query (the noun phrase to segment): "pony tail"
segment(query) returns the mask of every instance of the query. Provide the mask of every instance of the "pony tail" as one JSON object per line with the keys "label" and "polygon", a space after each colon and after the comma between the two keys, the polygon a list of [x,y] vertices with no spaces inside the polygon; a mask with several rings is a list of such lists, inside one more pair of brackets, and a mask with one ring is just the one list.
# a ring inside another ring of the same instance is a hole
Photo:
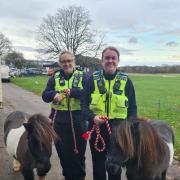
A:
{"label": "pony tail", "polygon": [[147,122],[140,122],[139,125],[138,129],[139,131],[139,146],[137,147],[138,155],[137,153],[138,161],[138,167],[144,166],[148,166],[150,165],[146,163],[148,162],[152,164],[152,165],[156,165],[162,161],[164,156],[166,153],[164,148],[164,144],[162,139],[151,125]]}
{"label": "pony tail", "polygon": [[126,121],[119,123],[117,127],[115,127],[115,130],[114,128],[116,142],[120,147],[123,151],[123,153],[129,156],[130,158],[134,156],[134,147],[133,138],[131,130],[131,123],[127,121]]}

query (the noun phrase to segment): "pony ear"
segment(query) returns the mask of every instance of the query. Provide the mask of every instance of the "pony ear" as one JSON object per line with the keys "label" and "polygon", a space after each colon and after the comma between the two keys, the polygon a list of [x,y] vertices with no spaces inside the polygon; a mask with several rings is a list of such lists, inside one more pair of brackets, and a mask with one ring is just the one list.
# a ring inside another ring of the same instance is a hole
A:
{"label": "pony ear", "polygon": [[24,126],[26,130],[30,133],[33,131],[33,126],[29,123],[23,123]]}

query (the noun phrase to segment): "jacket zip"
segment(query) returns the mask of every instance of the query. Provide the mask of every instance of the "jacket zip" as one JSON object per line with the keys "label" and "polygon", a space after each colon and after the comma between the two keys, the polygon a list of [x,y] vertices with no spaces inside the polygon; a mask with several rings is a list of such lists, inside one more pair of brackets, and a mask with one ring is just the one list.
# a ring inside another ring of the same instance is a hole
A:
{"label": "jacket zip", "polygon": [[109,115],[110,105],[110,80],[108,80],[109,86],[108,88],[106,102],[107,100],[107,116],[109,119]]}

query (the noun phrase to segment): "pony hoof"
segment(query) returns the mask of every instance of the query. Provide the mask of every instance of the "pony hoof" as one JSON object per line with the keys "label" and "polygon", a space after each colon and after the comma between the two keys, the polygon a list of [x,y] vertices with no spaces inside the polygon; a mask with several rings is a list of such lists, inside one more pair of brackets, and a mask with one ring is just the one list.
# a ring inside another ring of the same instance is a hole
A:
{"label": "pony hoof", "polygon": [[21,167],[21,164],[19,163],[20,162],[14,159],[13,164],[13,170],[16,172],[20,171]]}
{"label": "pony hoof", "polygon": [[45,176],[38,176],[38,179],[41,180],[46,180]]}

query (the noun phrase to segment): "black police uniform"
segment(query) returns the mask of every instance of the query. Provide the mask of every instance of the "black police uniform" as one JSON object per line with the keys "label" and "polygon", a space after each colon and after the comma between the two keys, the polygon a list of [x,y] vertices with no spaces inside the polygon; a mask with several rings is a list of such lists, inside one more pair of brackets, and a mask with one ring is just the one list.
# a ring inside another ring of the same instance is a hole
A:
{"label": "black police uniform", "polygon": [[[105,163],[107,151],[107,147],[104,152],[97,152],[94,147],[95,137],[96,139],[96,135],[97,134],[93,133],[90,140],[90,145],[92,157],[93,165],[93,176],[94,180],[106,180],[106,174]],[[84,88],[83,94],[83,98],[81,100],[81,104],[82,114],[88,119],[89,123],[89,129],[91,129],[93,124],[93,120],[95,116],[93,112],[89,109],[89,107],[91,100],[91,93],[93,93],[94,89],[95,89],[94,84],[93,76],[91,76],[87,82]],[[127,96],[128,100],[128,112],[127,116],[130,121],[130,119],[134,119],[137,115],[137,108],[135,94],[134,88],[132,83],[130,79],[128,77],[127,82],[125,88],[125,95]],[[101,134],[103,137],[108,148],[109,142],[109,135],[106,128],[105,124],[101,124],[100,128],[101,132]],[[106,75],[103,71],[103,75],[105,79],[110,81],[114,79],[118,71],[113,75]],[[120,180],[120,176],[115,176],[108,174],[108,179],[111,180]],[[111,124],[111,121],[108,122]]]}
{"label": "black police uniform", "polygon": [[[74,153],[74,144],[72,131],[70,119],[70,115],[68,111],[64,111],[58,110],[55,117],[54,122],[54,128],[60,138],[55,144],[58,155],[60,159],[61,167],[62,165],[63,172],[62,172],[65,177],[65,180],[84,180],[85,176],[85,159],[86,141],[81,137],[83,133],[87,130],[86,125],[87,124],[85,120],[82,116],[81,111],[79,110],[72,111],[73,122],[74,126],[76,140],[77,146],[79,153],[77,154]],[[48,103],[53,101],[54,97],[55,96],[57,92],[55,90],[55,79],[53,75],[48,81],[47,86],[44,91],[42,95],[42,97],[43,101]],[[78,88],[70,88],[70,97],[77,98],[78,100],[82,96],[82,92],[83,91]],[[60,76],[65,78],[64,79],[68,81],[71,78],[72,74],[69,76],[65,75],[64,71],[60,69]],[[87,78],[86,74],[83,73],[82,84],[83,87]],[[54,111],[55,113],[54,109],[51,113],[51,118],[54,118]]]}

